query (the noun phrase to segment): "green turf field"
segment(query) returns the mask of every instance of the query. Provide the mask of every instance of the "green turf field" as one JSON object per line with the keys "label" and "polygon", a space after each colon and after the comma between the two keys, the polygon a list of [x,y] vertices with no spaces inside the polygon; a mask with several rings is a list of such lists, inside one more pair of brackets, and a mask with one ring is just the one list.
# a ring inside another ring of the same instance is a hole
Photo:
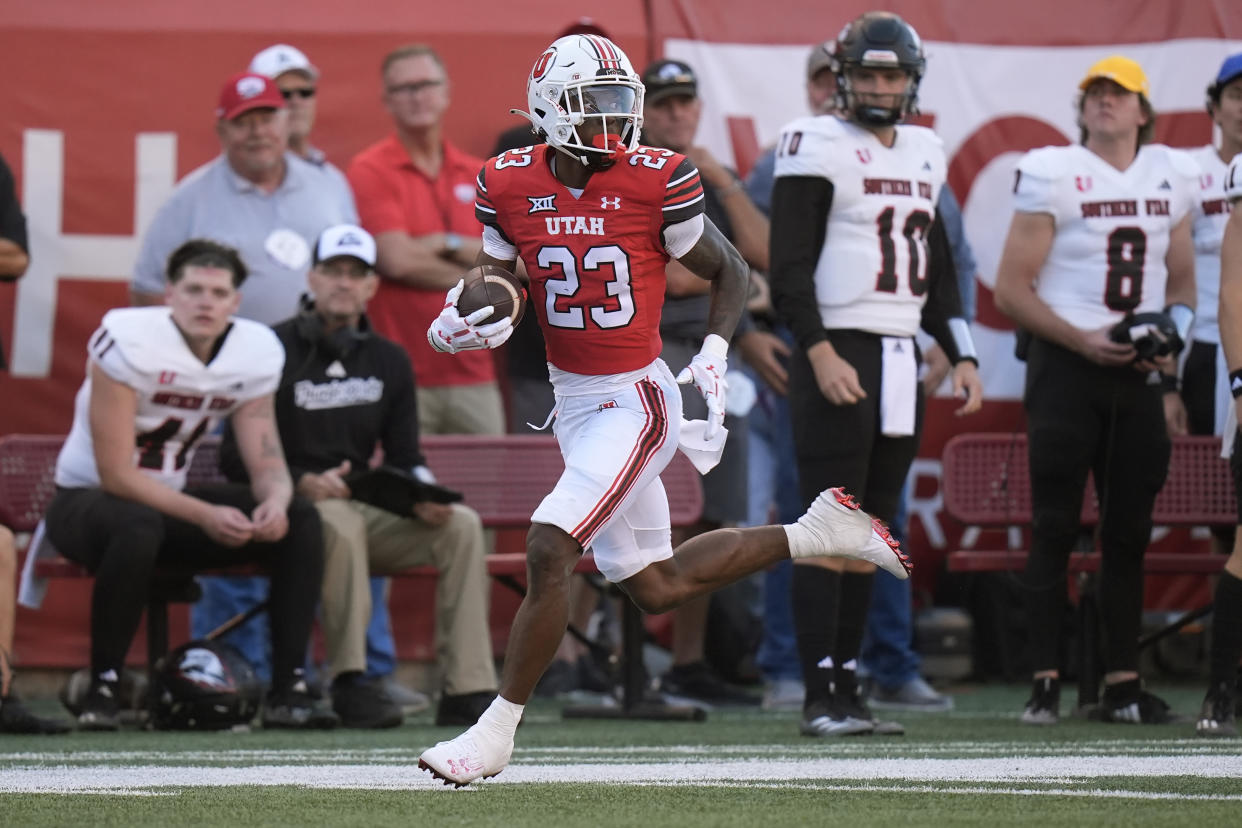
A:
{"label": "green turf field", "polygon": [[[1023,727],[1017,720],[1026,687],[961,688],[953,714],[901,716],[907,736],[815,740],[799,736],[791,714],[715,710],[705,723],[561,721],[557,704],[531,706],[509,769],[494,779],[459,790],[445,788],[415,769],[420,750],[457,732],[431,726],[429,714],[411,717],[400,730],[315,733],[167,733],[73,734],[63,737],[0,737],[0,825],[178,825],[539,826],[701,826],[848,825],[1228,826],[1242,824],[1242,741],[1198,740],[1191,724],[1137,727],[1067,719],[1053,729]],[[1155,687],[1181,713],[1196,713],[1202,690],[1190,687]]]}

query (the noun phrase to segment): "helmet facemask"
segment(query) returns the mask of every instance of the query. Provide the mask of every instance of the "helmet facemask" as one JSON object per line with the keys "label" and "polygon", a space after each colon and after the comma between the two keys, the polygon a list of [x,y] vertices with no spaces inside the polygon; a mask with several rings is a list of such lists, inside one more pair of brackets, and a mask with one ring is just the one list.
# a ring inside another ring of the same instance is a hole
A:
{"label": "helmet facemask", "polygon": [[[917,114],[917,93],[920,77],[909,70],[905,70],[907,81],[905,91],[894,94],[872,93],[859,93],[854,90],[850,77],[850,71],[856,64],[839,66],[836,74],[838,87],[837,96],[837,106],[840,111],[848,113],[859,123],[868,126],[893,126],[912,114]],[[860,97],[865,95],[870,100],[866,103]],[[881,102],[888,98],[887,106]]]}

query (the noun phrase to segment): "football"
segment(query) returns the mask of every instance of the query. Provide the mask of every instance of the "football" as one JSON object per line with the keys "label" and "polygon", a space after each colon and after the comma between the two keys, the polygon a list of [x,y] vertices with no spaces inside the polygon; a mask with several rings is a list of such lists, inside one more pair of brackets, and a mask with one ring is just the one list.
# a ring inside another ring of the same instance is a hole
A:
{"label": "football", "polygon": [[463,317],[489,305],[494,306],[494,312],[479,324],[495,323],[509,316],[515,325],[520,321],[525,311],[527,295],[526,286],[518,276],[503,268],[493,265],[481,265],[464,274],[464,287],[456,303],[457,312]]}

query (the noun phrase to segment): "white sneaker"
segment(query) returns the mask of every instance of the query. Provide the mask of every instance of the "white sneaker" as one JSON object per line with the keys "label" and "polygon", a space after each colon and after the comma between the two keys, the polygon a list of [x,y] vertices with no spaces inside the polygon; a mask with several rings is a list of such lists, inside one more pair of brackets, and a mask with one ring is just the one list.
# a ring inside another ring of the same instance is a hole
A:
{"label": "white sneaker", "polygon": [[454,739],[442,742],[423,752],[419,760],[419,769],[427,771],[446,785],[464,786],[477,779],[494,777],[507,767],[513,751],[512,737],[506,740],[497,736],[489,729],[476,724]]}
{"label": "white sneaker", "polygon": [[805,514],[797,520],[797,525],[808,531],[817,542],[816,549],[799,551],[795,557],[814,557],[819,556],[842,557],[867,561],[889,572],[899,579],[907,579],[912,566],[909,560],[883,523],[864,512],[854,498],[839,487],[821,492]]}

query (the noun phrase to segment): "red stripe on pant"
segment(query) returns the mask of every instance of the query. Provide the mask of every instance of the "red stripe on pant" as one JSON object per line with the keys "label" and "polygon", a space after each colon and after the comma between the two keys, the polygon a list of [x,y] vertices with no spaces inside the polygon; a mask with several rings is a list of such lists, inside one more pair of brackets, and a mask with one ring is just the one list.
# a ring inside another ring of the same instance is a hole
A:
{"label": "red stripe on pant", "polygon": [[642,380],[636,384],[647,418],[647,423],[627,461],[604,496],[584,520],[570,533],[585,549],[592,538],[613,515],[616,509],[632,489],[637,480],[667,439],[668,423],[663,394],[659,386],[649,380]]}

